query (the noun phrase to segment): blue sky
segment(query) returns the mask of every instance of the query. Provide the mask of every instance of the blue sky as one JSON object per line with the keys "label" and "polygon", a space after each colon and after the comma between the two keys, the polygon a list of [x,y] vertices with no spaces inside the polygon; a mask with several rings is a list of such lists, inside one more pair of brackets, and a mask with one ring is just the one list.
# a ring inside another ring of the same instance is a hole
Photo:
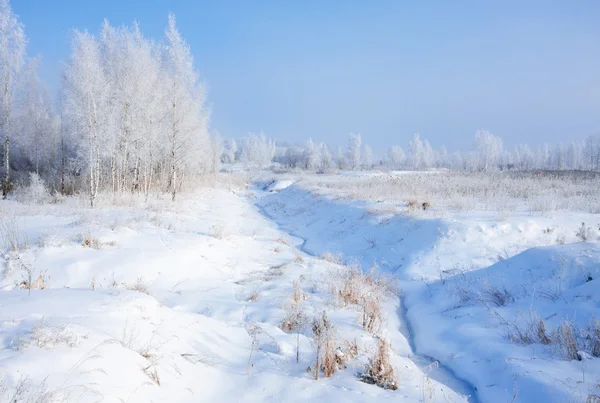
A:
{"label": "blue sky", "polygon": [[381,151],[391,144],[406,145],[412,134],[418,132],[436,146],[445,145],[451,150],[469,148],[476,130],[483,127],[502,137],[509,148],[523,141],[532,144],[582,139],[591,134],[600,134],[600,2],[591,0],[458,1],[308,1],[68,0],[12,0],[13,8],[26,26],[30,55],[42,54],[42,77],[52,89],[57,91],[61,61],[68,59],[70,32],[75,28],[97,32],[105,17],[114,25],[128,24],[137,19],[145,35],[160,40],[169,12],[175,13],[180,31],[191,46],[200,75],[207,84],[212,111],[212,127],[226,137],[242,137],[248,132],[261,130],[274,138],[300,142],[309,137],[332,144],[345,143],[348,132],[361,132],[364,141]]}

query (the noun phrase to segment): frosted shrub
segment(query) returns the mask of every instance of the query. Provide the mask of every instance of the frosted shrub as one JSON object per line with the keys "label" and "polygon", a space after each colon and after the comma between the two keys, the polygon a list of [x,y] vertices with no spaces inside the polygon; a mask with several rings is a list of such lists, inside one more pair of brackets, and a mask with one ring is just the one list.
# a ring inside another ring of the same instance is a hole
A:
{"label": "frosted shrub", "polygon": [[284,310],[287,314],[280,325],[281,329],[287,332],[296,332],[296,361],[298,364],[300,353],[299,355],[300,334],[302,330],[308,322],[308,318],[304,311],[302,304],[306,299],[306,295],[304,294],[298,281],[293,282],[293,290],[292,295],[288,302],[284,306]]}
{"label": "frosted shrub", "polygon": [[388,298],[395,294],[397,290],[392,279],[381,274],[376,266],[372,267],[369,273],[362,272],[356,265],[350,267],[343,267],[341,270],[334,273],[330,290],[332,296],[339,304],[344,306],[351,305],[356,305],[360,307],[361,311],[361,323],[364,329],[373,334],[378,331],[383,319],[381,304]]}
{"label": "frosted shrub", "polygon": [[580,227],[577,229],[576,234],[577,238],[580,239],[581,242],[585,242],[592,239],[594,234],[592,228],[590,227],[586,227],[585,223],[582,222]]}
{"label": "frosted shrub", "polygon": [[566,321],[558,327],[555,338],[562,352],[566,358],[573,360],[580,360],[578,352],[579,351],[578,344],[576,336],[576,330],[573,325],[570,321]]}
{"label": "frosted shrub", "polygon": [[492,304],[498,307],[504,306],[515,301],[515,299],[510,290],[506,289],[506,287],[502,284],[497,285],[486,282],[483,287],[478,293],[478,297],[479,301],[486,305]]}
{"label": "frosted shrub", "polygon": [[377,349],[372,357],[370,357],[364,371],[360,376],[360,379],[364,382],[370,384],[374,384],[385,389],[395,390],[398,388],[399,382],[396,372],[390,361],[390,347],[388,341],[381,339],[378,344]]}
{"label": "frosted shrub", "polygon": [[344,260],[342,255],[343,254],[339,253],[334,254],[334,253],[327,252],[322,255],[322,259],[328,262],[333,264],[342,265]]}
{"label": "frosted shrub", "polygon": [[76,334],[65,327],[59,327],[46,325],[43,321],[40,321],[32,330],[31,332],[23,336],[17,337],[11,342],[12,346],[19,350],[21,350],[32,347],[51,349],[60,344],[63,344],[69,347],[77,347],[81,341]]}
{"label": "frosted shrub", "polygon": [[17,252],[28,248],[29,244],[27,234],[22,229],[14,216],[10,216],[6,217],[0,217],[0,241],[2,241],[2,245],[0,247],[5,248],[13,252]]}
{"label": "frosted shrub", "polygon": [[318,380],[320,372],[323,371],[325,377],[329,377],[333,375],[338,368],[336,352],[337,342],[337,338],[333,322],[329,320],[327,313],[324,311],[313,319],[312,328],[316,353],[316,358],[315,365],[313,369],[315,380]]}
{"label": "frosted shrub", "polygon": [[52,198],[50,193],[44,181],[37,173],[31,172],[29,175],[29,183],[17,189],[16,194],[16,198],[21,202],[27,204],[43,204],[49,202]]}
{"label": "frosted shrub", "polygon": [[591,326],[590,325],[589,334],[591,355],[595,357],[600,357],[600,320],[594,319]]}

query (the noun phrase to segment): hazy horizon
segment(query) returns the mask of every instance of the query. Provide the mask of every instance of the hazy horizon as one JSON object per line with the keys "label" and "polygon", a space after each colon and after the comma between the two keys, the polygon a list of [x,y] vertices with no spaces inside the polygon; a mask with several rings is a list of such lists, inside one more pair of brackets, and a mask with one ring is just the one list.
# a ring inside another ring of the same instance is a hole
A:
{"label": "hazy horizon", "polygon": [[211,126],[227,138],[241,138],[249,132],[264,131],[266,135],[282,141],[303,142],[309,137],[332,144],[344,144],[349,132],[359,133],[378,153],[391,144],[406,145],[413,133],[419,133],[436,147],[444,145],[450,150],[470,148],[476,129],[486,129],[503,139],[507,148],[525,142],[532,145],[577,140],[600,133],[600,82],[597,75],[600,70],[600,4],[592,1],[571,3],[556,1],[505,2],[419,3],[381,2],[374,4],[355,2],[334,3],[306,2],[291,5],[274,2],[211,2],[163,1],[93,2],[61,1],[61,8],[50,2],[19,0],[11,4],[25,26],[29,40],[28,54],[42,56],[40,76],[53,91],[57,92],[61,62],[69,57],[71,29],[86,29],[95,34],[106,17],[114,26],[138,21],[145,35],[160,41],[170,11],[176,15],[178,27],[189,44],[202,80],[208,85],[208,101],[212,108]]}

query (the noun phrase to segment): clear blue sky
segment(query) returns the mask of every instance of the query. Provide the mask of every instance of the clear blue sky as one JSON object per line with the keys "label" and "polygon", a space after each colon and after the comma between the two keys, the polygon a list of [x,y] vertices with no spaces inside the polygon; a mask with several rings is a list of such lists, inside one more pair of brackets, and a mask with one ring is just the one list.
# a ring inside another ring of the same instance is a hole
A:
{"label": "clear blue sky", "polygon": [[74,28],[97,32],[104,17],[116,26],[137,20],[146,36],[160,39],[170,11],[175,13],[180,30],[191,47],[197,67],[209,90],[209,101],[213,108],[212,127],[226,137],[241,137],[248,132],[261,130],[278,140],[303,141],[310,136],[334,144],[345,142],[348,132],[358,132],[378,151],[393,143],[405,146],[413,132],[428,138],[434,146],[446,145],[450,150],[471,147],[474,131],[483,127],[502,137],[509,148],[521,142],[531,143],[569,141],[600,133],[600,0],[450,1],[310,1],[72,0],[12,0],[13,8],[26,26],[30,55],[42,54],[42,78],[56,91],[61,61],[68,57],[70,32]]}

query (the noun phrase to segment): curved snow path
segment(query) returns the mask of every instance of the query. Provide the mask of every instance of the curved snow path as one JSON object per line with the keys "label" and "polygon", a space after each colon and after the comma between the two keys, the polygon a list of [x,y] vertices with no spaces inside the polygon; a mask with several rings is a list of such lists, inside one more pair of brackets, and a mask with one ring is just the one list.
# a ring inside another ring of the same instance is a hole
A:
{"label": "curved snow path", "polygon": [[[466,397],[470,403],[479,403],[477,392],[477,388],[466,380],[461,378],[452,370],[434,357],[419,354],[416,350],[414,330],[407,315],[403,297],[400,297],[400,305],[397,312],[400,319],[400,331],[405,338],[411,350],[410,359],[423,373],[452,390]],[[299,239],[302,242],[295,247],[307,254],[319,258],[320,256],[306,246],[309,241],[319,241],[316,239],[310,239],[301,235],[297,231],[293,229],[291,223],[268,212],[267,208],[259,203],[264,197],[268,197],[269,193],[258,185],[254,187],[254,192],[257,197],[255,204],[261,213],[267,218],[277,224],[278,228],[291,236]],[[354,255],[364,261],[364,256],[358,256]]]}

